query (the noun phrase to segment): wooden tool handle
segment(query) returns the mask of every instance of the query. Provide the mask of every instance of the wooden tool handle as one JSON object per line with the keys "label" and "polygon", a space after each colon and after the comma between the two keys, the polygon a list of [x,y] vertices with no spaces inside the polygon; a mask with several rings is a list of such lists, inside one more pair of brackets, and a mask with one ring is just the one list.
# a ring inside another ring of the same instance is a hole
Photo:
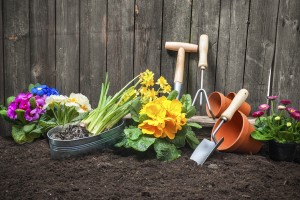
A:
{"label": "wooden tool handle", "polygon": [[194,44],[179,42],[166,42],[165,45],[165,49],[170,50],[177,51],[181,48],[182,48],[186,51],[184,52],[197,52],[198,50],[198,45]]}
{"label": "wooden tool handle", "polygon": [[199,41],[199,60],[198,67],[205,69],[208,66],[207,61],[208,45],[209,43],[208,36],[204,34],[200,36]]}
{"label": "wooden tool handle", "polygon": [[227,109],[225,110],[221,116],[221,118],[226,118],[228,122],[229,121],[230,121],[232,117],[237,110],[246,99],[248,96],[249,92],[245,89],[241,89],[236,95]]}
{"label": "wooden tool handle", "polygon": [[184,66],[185,56],[185,52],[184,48],[179,48],[177,58],[177,60],[175,72],[174,82],[178,82],[181,83],[183,82]]}

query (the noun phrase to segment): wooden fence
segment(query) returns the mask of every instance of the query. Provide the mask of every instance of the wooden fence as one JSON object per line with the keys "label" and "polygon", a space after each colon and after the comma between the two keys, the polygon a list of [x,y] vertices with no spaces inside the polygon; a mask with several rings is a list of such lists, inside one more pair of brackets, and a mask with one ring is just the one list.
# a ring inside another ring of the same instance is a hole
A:
{"label": "wooden fence", "polygon": [[[81,92],[89,97],[94,107],[97,103],[101,83],[107,70],[111,83],[110,93],[114,93],[136,75],[148,68],[158,75],[162,74],[171,84],[173,79],[177,53],[165,51],[164,45],[166,41],[177,41],[198,44],[199,34],[208,34],[210,40],[209,47],[209,66],[204,75],[204,86],[208,93],[216,90],[225,93],[232,91],[237,91],[243,87],[249,90],[250,94],[248,101],[253,107],[257,107],[260,103],[266,102],[269,72],[272,72],[271,79],[271,94],[292,100],[295,107],[299,108],[300,102],[300,31],[299,27],[300,19],[300,0],[137,0],[0,0],[0,102],[10,95],[15,95],[26,88],[29,83],[43,83],[57,88],[62,93]],[[183,90],[194,96],[200,85],[200,71],[197,67],[198,53],[187,54],[185,65],[185,74]]]}

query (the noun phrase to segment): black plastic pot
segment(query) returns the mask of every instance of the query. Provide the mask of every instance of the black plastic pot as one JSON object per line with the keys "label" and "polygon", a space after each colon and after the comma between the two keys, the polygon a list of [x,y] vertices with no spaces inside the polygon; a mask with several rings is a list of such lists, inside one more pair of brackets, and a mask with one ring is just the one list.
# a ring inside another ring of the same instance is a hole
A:
{"label": "black plastic pot", "polygon": [[294,160],[297,144],[295,143],[279,143],[273,140],[269,141],[269,155],[272,160],[279,161],[286,161],[291,162]]}
{"label": "black plastic pot", "polygon": [[70,157],[79,156],[93,152],[99,150],[113,146],[117,142],[123,137],[123,131],[125,126],[124,121],[120,121],[115,127],[98,135],[79,139],[73,140],[59,140],[51,138],[52,134],[62,129],[62,126],[55,127],[48,131],[47,136],[49,140],[50,151],[52,159],[62,159]]}

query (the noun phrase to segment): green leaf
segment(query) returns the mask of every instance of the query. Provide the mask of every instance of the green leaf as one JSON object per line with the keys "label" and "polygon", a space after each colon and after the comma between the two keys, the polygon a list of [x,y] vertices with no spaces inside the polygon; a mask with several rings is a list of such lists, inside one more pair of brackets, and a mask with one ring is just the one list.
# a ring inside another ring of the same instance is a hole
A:
{"label": "green leaf", "polygon": [[7,116],[7,110],[0,110],[0,115],[4,117]]}
{"label": "green leaf", "polygon": [[255,139],[255,140],[264,141],[268,140],[272,140],[273,138],[272,136],[268,134],[269,135],[265,134],[260,133],[262,132],[257,131],[253,131],[251,134],[251,137]]}
{"label": "green leaf", "polygon": [[139,123],[141,123],[146,120],[149,119],[148,115],[146,114],[141,114],[139,117]]}
{"label": "green leaf", "polygon": [[21,109],[16,109],[15,111],[17,115],[17,119],[18,119],[25,125],[26,124],[25,115],[25,111]]}
{"label": "green leaf", "polygon": [[186,131],[179,131],[175,136],[175,138],[173,140],[169,139],[167,140],[169,141],[175,145],[177,149],[178,148],[181,148],[185,146],[186,142],[185,143],[186,137]]}
{"label": "green leaf", "polygon": [[188,130],[186,136],[186,140],[188,144],[192,149],[196,149],[196,148],[199,144],[200,143],[194,132],[192,130]]}
{"label": "green leaf", "polygon": [[73,118],[70,122],[75,122],[82,121],[87,115],[88,117],[89,112],[84,112],[86,113],[79,113],[79,115],[78,116]]}
{"label": "green leaf", "polygon": [[7,104],[7,106],[16,99],[15,98],[14,96],[9,96],[11,97],[8,97],[6,102]]}
{"label": "green leaf", "polygon": [[138,128],[133,126],[129,126],[131,127],[124,129],[125,136],[131,140],[136,140],[142,135],[142,131]]}
{"label": "green leaf", "polygon": [[128,140],[128,146],[129,146],[134,149],[138,151],[144,152],[145,151],[156,141],[156,138],[153,138],[142,135],[143,136],[140,136],[137,140],[133,141],[132,140]]}
{"label": "green leaf", "polygon": [[182,98],[180,100],[183,106],[182,108],[182,112],[185,113],[186,113],[186,117],[189,118],[195,115],[196,113],[196,109],[193,105],[192,107],[192,99],[190,95],[188,94],[184,94],[186,95],[182,95]]}
{"label": "green leaf", "polygon": [[130,111],[131,117],[135,122],[139,122],[139,113],[142,107],[142,105],[139,98],[137,98],[137,99],[133,101],[133,102],[130,106]]}
{"label": "green leaf", "polygon": [[180,150],[177,149],[174,144],[168,142],[162,139],[157,139],[155,143],[154,144],[154,150],[155,150],[157,155],[157,159],[165,161],[171,161],[176,159],[180,157],[181,155],[181,154]]}
{"label": "green leaf", "polygon": [[187,122],[187,126],[193,127],[199,129],[203,128],[202,127],[200,124],[193,122]]}
{"label": "green leaf", "polygon": [[42,129],[43,128],[39,128],[35,129],[28,133],[25,133],[26,137],[28,141],[32,141],[37,138],[38,138],[43,134]]}
{"label": "green leaf", "polygon": [[26,133],[28,133],[32,131],[36,126],[36,124],[27,124],[29,125],[25,125],[23,128],[23,131]]}
{"label": "green leaf", "polygon": [[28,139],[26,137],[25,132],[21,129],[23,128],[19,128],[18,126],[12,126],[12,136],[15,142],[19,144],[22,144],[28,141]]}
{"label": "green leaf", "polygon": [[172,100],[176,99],[176,98],[178,95],[178,91],[174,90],[170,92],[167,98],[168,100]]}
{"label": "green leaf", "polygon": [[36,108],[36,102],[35,97],[31,97],[29,101],[30,103],[31,108]]}

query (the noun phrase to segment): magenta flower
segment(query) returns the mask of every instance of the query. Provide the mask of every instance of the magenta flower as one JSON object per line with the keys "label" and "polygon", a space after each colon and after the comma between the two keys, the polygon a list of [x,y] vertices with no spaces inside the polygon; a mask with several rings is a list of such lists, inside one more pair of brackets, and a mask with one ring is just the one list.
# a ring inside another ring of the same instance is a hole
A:
{"label": "magenta flower", "polygon": [[298,121],[300,121],[300,111],[296,111],[298,110],[295,111],[291,113],[290,112],[291,117]]}
{"label": "magenta flower", "polygon": [[29,109],[30,109],[30,102],[27,100],[21,100],[21,102],[19,104],[19,109],[25,110],[25,111]]}
{"label": "magenta flower", "polygon": [[25,113],[25,119],[28,121],[33,121],[38,119],[39,117],[39,109],[34,109],[32,110],[27,110]]}
{"label": "magenta flower", "polygon": [[268,96],[267,98],[270,100],[274,100],[278,98],[278,96]]}
{"label": "magenta flower", "polygon": [[7,116],[11,119],[16,119],[17,117],[17,113],[16,115],[15,109],[8,109],[7,112]]}
{"label": "magenta flower", "polygon": [[286,107],[286,109],[290,114],[298,110],[294,109],[296,108],[291,107]]}
{"label": "magenta flower", "polygon": [[252,117],[256,117],[255,118],[262,116],[264,113],[264,112],[260,110],[252,113]]}
{"label": "magenta flower", "polygon": [[291,101],[286,99],[282,99],[281,101],[280,99],[280,103],[284,105],[288,105],[292,103]]}
{"label": "magenta flower", "polygon": [[261,111],[265,111],[269,109],[271,107],[267,104],[261,104],[259,107],[260,112]]}

